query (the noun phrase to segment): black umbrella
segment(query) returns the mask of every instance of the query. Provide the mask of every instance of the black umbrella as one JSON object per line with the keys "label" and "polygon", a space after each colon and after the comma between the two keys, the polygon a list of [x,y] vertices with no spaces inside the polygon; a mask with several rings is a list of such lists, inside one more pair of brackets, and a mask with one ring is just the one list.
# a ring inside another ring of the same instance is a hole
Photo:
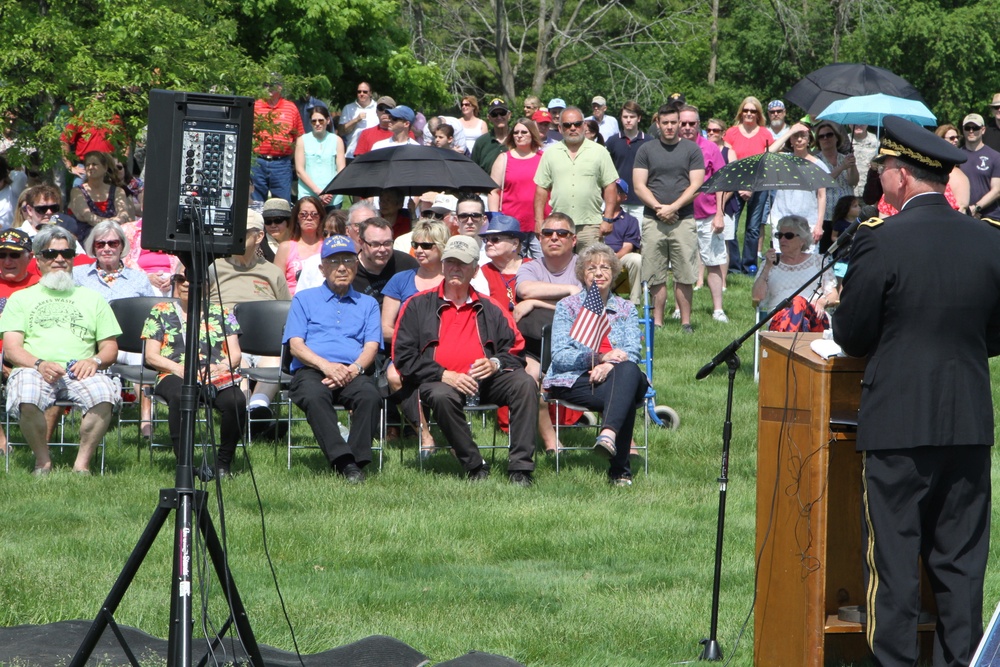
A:
{"label": "black umbrella", "polygon": [[426,146],[404,145],[370,151],[358,157],[331,181],[321,194],[344,194],[363,197],[376,196],[385,188],[395,188],[401,190],[404,195],[419,195],[425,192],[449,189],[476,192],[488,192],[499,187],[480,166],[467,157],[452,150]]}
{"label": "black umbrella", "polygon": [[785,95],[786,100],[806,110],[808,114],[815,116],[822,112],[834,101],[851,97],[881,93],[912,100],[923,102],[922,96],[909,82],[888,70],[879,67],[857,63],[838,63],[821,68],[807,75],[792,87]]}
{"label": "black umbrella", "polygon": [[761,154],[750,156],[729,164],[713,174],[700,190],[706,192],[764,191],[771,190],[814,190],[825,187],[834,187],[836,183],[828,173],[808,160],[787,154],[765,152]]}

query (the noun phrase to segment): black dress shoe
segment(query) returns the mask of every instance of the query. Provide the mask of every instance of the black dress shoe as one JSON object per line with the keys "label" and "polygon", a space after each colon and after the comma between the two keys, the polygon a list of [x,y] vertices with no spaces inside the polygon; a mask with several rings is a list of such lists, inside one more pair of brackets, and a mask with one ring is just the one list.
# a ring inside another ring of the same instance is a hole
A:
{"label": "black dress shoe", "polygon": [[514,471],[509,473],[509,479],[510,483],[516,485],[524,487],[531,487],[534,482],[532,474],[530,471]]}
{"label": "black dress shoe", "polygon": [[475,469],[468,472],[468,477],[470,481],[482,481],[488,479],[490,472],[490,464],[484,461],[482,465]]}
{"label": "black dress shoe", "polygon": [[365,477],[364,473],[360,468],[360,467],[353,463],[349,463],[339,472],[349,484],[359,484],[365,482]]}

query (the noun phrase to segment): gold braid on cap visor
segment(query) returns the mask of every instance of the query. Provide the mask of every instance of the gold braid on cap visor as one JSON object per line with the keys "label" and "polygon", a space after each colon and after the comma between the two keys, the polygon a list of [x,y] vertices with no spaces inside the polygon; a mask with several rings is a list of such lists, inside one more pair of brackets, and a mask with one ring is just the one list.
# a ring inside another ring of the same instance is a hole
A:
{"label": "gold braid on cap visor", "polygon": [[943,164],[939,161],[917,152],[910,148],[887,138],[883,138],[879,153],[881,155],[887,155],[897,157],[905,157],[926,165],[931,167],[942,168]]}

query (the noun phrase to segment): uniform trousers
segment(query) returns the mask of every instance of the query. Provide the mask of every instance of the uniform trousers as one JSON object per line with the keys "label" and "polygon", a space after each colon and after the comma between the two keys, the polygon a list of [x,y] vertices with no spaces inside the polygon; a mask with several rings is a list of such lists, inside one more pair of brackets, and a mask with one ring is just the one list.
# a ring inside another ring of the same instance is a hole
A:
{"label": "uniform trousers", "polygon": [[984,446],[934,446],[864,452],[862,525],[865,550],[864,566],[867,597],[867,640],[880,667],[914,667],[918,660],[917,626],[920,609],[920,556],[930,581],[937,607],[933,667],[967,666],[983,633],[983,585],[988,554],[991,504],[990,447]]}

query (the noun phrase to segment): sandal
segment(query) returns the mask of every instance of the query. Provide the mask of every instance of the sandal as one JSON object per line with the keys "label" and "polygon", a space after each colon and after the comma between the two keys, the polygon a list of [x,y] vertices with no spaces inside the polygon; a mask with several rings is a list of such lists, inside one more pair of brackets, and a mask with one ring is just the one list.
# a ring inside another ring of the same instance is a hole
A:
{"label": "sandal", "polygon": [[599,435],[596,439],[593,451],[608,458],[612,458],[616,455],[617,451],[614,439],[607,435]]}

